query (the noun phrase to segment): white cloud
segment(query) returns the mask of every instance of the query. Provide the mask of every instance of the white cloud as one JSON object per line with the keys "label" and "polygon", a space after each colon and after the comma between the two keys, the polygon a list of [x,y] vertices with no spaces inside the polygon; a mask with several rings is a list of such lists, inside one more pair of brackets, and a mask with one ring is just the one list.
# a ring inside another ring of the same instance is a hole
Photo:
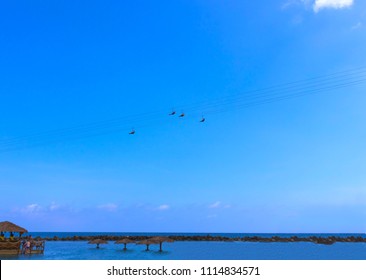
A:
{"label": "white cloud", "polygon": [[54,202],[53,202],[47,206],[43,206],[39,204],[35,203],[30,204],[23,207],[17,207],[12,210],[15,212],[26,214],[38,214],[56,211],[59,210],[64,210],[71,211],[71,209],[66,208]]}
{"label": "white cloud", "polygon": [[338,9],[347,8],[352,6],[354,1],[352,0],[315,0],[315,2],[313,6],[313,10],[316,12],[320,11],[322,9],[329,8]]}
{"label": "white cloud", "polygon": [[282,10],[284,10],[295,4],[297,1],[295,0],[289,0],[285,2],[284,2],[281,7]]}
{"label": "white cloud", "polygon": [[22,208],[23,212],[29,213],[33,213],[38,212],[42,210],[42,207],[39,205],[35,203],[33,204],[27,205],[23,210]]}
{"label": "white cloud", "polygon": [[209,208],[216,208],[220,207],[221,203],[222,202],[218,201],[214,203],[210,205],[209,204]]}
{"label": "white cloud", "polygon": [[363,25],[361,22],[359,22],[350,28],[352,29],[350,30],[353,30],[361,28]]}
{"label": "white cloud", "polygon": [[313,0],[288,0],[282,4],[281,9],[284,10],[285,10],[293,6],[305,5],[307,7],[311,6],[311,4]]}
{"label": "white cloud", "polygon": [[339,9],[348,8],[352,6],[354,2],[354,0],[286,0],[282,5],[280,9],[285,10],[291,7],[296,6],[302,5],[307,9],[311,9],[311,7],[315,13],[319,12],[320,10],[329,8],[334,9]]}
{"label": "white cloud", "polygon": [[111,211],[116,211],[118,207],[119,206],[113,203],[106,203],[108,204],[99,205],[97,208],[108,211],[113,212]]}
{"label": "white cloud", "polygon": [[159,210],[167,210],[171,207],[169,205],[165,204],[161,205],[156,209]]}
{"label": "white cloud", "polygon": [[49,210],[52,211],[58,210],[60,207],[60,205],[59,205],[54,202],[53,201],[49,207]]}

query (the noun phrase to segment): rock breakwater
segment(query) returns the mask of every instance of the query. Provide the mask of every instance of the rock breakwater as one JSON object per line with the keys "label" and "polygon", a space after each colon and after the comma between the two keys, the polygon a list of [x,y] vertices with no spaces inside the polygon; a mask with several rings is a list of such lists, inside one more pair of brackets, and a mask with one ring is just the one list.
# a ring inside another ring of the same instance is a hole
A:
{"label": "rock breakwater", "polygon": [[[189,235],[185,236],[175,235],[170,235],[165,237],[167,237],[176,241],[204,241],[237,242],[312,242],[318,244],[330,245],[339,242],[366,242],[366,238],[359,236],[349,236],[345,237],[333,236],[324,237],[318,236],[300,237],[295,235],[290,237],[284,237],[276,236],[268,237],[254,236],[232,237],[217,236],[205,235],[206,236],[198,235]],[[89,241],[95,239],[100,239],[108,241],[115,241],[127,238],[133,241],[137,242],[155,237],[157,237],[152,235],[130,236],[99,235],[89,236],[82,236],[74,235],[76,236],[62,237],[58,237],[58,236],[42,238],[43,240],[50,241]]]}

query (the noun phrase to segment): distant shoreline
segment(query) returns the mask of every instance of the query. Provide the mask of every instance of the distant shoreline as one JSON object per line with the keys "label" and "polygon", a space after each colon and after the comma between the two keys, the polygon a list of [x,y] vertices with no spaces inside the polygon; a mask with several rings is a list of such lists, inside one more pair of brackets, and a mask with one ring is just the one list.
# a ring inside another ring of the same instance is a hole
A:
{"label": "distant shoreline", "polygon": [[[269,237],[254,236],[234,237],[217,236],[213,236],[209,235],[191,235],[193,236],[170,235],[164,236],[177,241],[211,241],[234,242],[240,241],[243,242],[312,242],[317,244],[321,244],[330,245],[339,242],[366,243],[366,238],[359,236],[348,236],[344,237],[334,236],[322,237],[318,236],[300,237],[295,235],[290,237],[283,237],[276,235]],[[157,236],[155,235],[149,235],[131,236],[127,235],[123,236],[115,235],[103,235],[83,236],[76,235],[72,236],[62,237],[56,236],[50,237],[46,237],[40,238],[47,241],[89,241],[95,239],[100,239],[108,241],[116,241],[125,238],[138,242],[139,241],[148,239]],[[34,238],[38,238],[36,235]]]}

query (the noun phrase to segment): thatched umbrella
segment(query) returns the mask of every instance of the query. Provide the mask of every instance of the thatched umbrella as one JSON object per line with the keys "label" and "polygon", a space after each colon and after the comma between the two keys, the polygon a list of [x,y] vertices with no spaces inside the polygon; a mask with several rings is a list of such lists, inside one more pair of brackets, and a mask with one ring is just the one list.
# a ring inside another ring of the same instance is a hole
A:
{"label": "thatched umbrella", "polygon": [[130,243],[134,243],[136,242],[127,238],[124,238],[124,239],[116,241],[115,244],[124,244],[124,249],[122,250],[127,250],[126,245]]}
{"label": "thatched umbrella", "polygon": [[159,252],[162,252],[162,243],[165,242],[174,242],[174,240],[170,238],[162,236],[155,236],[157,237],[153,237],[148,240],[150,240],[156,243],[159,243],[160,247]]}
{"label": "thatched umbrella", "polygon": [[146,251],[149,251],[149,246],[152,244],[156,244],[158,243],[152,240],[148,239],[149,240],[143,240],[138,242],[137,244],[143,244],[147,246]]}
{"label": "thatched umbrella", "polygon": [[99,239],[95,239],[90,241],[89,240],[88,244],[97,244],[97,247],[95,248],[99,249],[99,245],[101,244],[105,244],[109,243],[105,240]]}
{"label": "thatched umbrella", "polygon": [[3,221],[5,222],[0,222],[0,231],[3,232],[17,232],[21,234],[28,232],[27,230],[15,224],[8,221]]}

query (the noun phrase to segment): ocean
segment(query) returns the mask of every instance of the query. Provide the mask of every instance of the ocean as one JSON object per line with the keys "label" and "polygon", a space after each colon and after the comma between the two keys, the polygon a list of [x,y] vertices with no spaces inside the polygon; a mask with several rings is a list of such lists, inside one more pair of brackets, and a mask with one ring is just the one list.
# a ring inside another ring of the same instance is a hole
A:
{"label": "ocean", "polygon": [[[0,259],[39,260],[366,260],[366,243],[361,242],[357,243],[349,242],[337,242],[331,245],[316,244],[311,242],[248,242],[236,241],[232,242],[218,241],[177,241],[173,243],[163,243],[163,252],[158,252],[159,245],[150,245],[150,251],[145,251],[146,245],[127,244],[128,250],[123,251],[123,244],[114,244],[113,240],[106,244],[101,244],[98,250],[95,245],[86,243],[88,241],[46,241],[44,254],[38,255],[0,256]],[[110,235],[113,236],[142,236],[140,235],[152,236],[185,235],[183,236],[196,235],[206,236],[208,233],[137,233],[93,232],[33,232],[31,237],[61,237]],[[366,238],[366,234],[356,234],[352,233],[346,234],[279,234],[274,233],[268,234],[219,233],[210,233],[211,236],[237,237],[252,236],[269,237],[273,236],[290,237],[295,235],[301,237],[317,236],[321,237],[334,236],[344,237],[351,236],[360,236]]]}

